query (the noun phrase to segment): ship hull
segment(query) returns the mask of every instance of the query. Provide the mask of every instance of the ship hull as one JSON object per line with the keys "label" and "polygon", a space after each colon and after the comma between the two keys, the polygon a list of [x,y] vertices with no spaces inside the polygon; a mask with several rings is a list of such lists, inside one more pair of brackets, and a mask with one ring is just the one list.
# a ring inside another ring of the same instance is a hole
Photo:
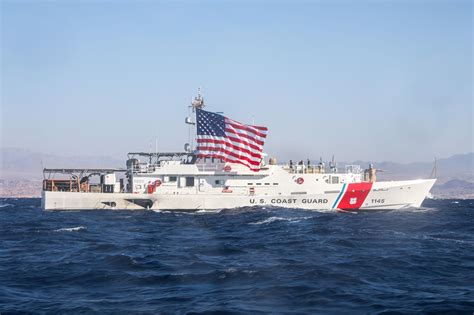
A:
{"label": "ship hull", "polygon": [[280,192],[273,194],[258,195],[246,194],[235,194],[231,192],[183,194],[164,194],[156,193],[148,194],[126,193],[94,193],[43,191],[42,200],[42,208],[46,210],[142,210],[146,209],[159,210],[178,210],[182,211],[213,210],[246,207],[280,207],[313,210],[386,210],[420,207],[422,202],[428,194],[435,181],[431,179],[426,180],[395,181],[385,182],[345,184],[338,185],[330,191],[314,192],[302,192],[286,193]]}

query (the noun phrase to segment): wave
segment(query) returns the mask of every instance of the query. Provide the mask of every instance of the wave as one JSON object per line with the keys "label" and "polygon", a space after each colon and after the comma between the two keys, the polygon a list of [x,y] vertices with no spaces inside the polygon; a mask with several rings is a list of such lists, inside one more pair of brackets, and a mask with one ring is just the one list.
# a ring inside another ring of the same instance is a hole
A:
{"label": "wave", "polygon": [[167,210],[155,209],[151,209],[151,211],[156,213],[165,214],[183,215],[183,214],[188,215],[204,214],[215,213],[219,213],[224,209],[210,210],[203,209],[199,210],[191,210],[193,209],[187,210]]}
{"label": "wave", "polygon": [[77,226],[79,227],[65,228],[56,229],[55,232],[60,232],[65,231],[70,232],[74,231],[78,231],[86,229],[84,226]]}
{"label": "wave", "polygon": [[436,241],[447,242],[451,242],[463,244],[474,244],[474,241],[468,240],[463,240],[447,238],[443,238],[430,236],[423,236],[422,239],[426,239]]}
{"label": "wave", "polygon": [[413,207],[397,209],[393,210],[383,210],[387,212],[400,213],[415,213],[432,212],[439,211],[439,209],[438,208],[430,207],[426,207],[422,206],[418,208]]}
{"label": "wave", "polygon": [[292,223],[296,223],[302,221],[300,220],[304,220],[312,218],[311,216],[305,217],[291,217],[287,218],[283,217],[278,217],[275,216],[267,218],[267,219],[255,222],[248,223],[248,224],[253,225],[269,224],[275,222],[282,221],[286,221]]}
{"label": "wave", "polygon": [[0,208],[11,207],[15,206],[12,204],[7,203],[5,204],[0,204]]}
{"label": "wave", "polygon": [[209,210],[201,209],[203,210],[199,210],[195,212],[196,214],[207,213],[219,213],[223,210],[221,209],[213,210]]}

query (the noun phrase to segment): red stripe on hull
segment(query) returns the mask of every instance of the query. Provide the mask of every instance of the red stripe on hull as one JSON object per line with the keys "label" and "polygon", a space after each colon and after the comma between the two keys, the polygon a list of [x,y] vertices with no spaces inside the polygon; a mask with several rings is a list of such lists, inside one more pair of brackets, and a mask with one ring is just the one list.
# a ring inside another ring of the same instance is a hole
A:
{"label": "red stripe on hull", "polygon": [[360,183],[353,183],[349,184],[347,189],[340,201],[337,208],[344,210],[358,209],[362,206],[370,191],[372,187],[373,183],[365,182]]}

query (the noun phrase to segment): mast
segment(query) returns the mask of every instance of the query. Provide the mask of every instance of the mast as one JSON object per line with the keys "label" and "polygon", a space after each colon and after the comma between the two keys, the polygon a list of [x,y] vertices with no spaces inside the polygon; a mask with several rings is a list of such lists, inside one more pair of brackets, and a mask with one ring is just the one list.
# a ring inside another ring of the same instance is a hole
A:
{"label": "mast", "polygon": [[195,116],[196,109],[201,109],[205,107],[204,101],[204,97],[203,97],[201,92],[201,88],[199,86],[197,96],[192,99],[191,104],[191,106],[189,106],[189,112],[188,117],[186,117],[185,123],[189,125],[188,139],[188,143],[185,144],[185,151],[190,152],[194,150],[195,128],[196,123],[193,119]]}
{"label": "mast", "polygon": [[193,109],[193,114],[195,111],[195,109],[201,109],[205,107],[204,100],[204,99],[201,93],[201,89],[199,86],[198,90],[198,94],[197,95],[191,103],[191,105]]}

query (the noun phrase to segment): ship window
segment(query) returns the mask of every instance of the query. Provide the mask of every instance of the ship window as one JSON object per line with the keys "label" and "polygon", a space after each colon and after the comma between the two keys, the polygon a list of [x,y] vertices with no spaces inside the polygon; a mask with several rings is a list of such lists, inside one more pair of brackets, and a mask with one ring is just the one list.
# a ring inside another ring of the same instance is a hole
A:
{"label": "ship window", "polygon": [[185,186],[188,187],[193,187],[194,185],[194,177],[185,177]]}
{"label": "ship window", "polygon": [[253,185],[253,183],[249,183],[246,185]]}
{"label": "ship window", "polygon": [[270,185],[270,183],[265,183],[265,185]]}
{"label": "ship window", "polygon": [[256,185],[262,185],[262,183],[256,183]]}
{"label": "ship window", "polygon": [[224,180],[215,180],[215,185],[224,185]]}
{"label": "ship window", "polygon": [[169,178],[169,182],[177,182],[177,177],[175,176],[170,176]]}
{"label": "ship window", "polygon": [[273,183],[273,185],[279,185],[279,183]]}
{"label": "ship window", "polygon": [[332,176],[331,178],[332,184],[338,184],[339,182],[339,177],[337,176]]}

